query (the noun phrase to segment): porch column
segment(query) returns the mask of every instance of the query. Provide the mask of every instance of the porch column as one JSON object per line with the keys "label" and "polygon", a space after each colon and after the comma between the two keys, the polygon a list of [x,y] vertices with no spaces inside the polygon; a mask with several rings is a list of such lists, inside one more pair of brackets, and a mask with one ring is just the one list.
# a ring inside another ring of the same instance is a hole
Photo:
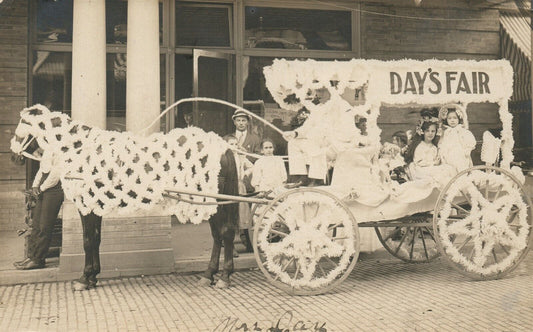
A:
{"label": "porch column", "polygon": [[[127,69],[126,100],[126,130],[136,133],[143,129],[160,115],[160,76],[159,53],[159,0],[128,0],[127,37]],[[159,130],[159,121],[142,134],[146,135]]]}
{"label": "porch column", "polygon": [[72,54],[72,118],[93,127],[106,128],[106,49],[105,18],[105,0],[74,0],[73,7],[73,31]]}

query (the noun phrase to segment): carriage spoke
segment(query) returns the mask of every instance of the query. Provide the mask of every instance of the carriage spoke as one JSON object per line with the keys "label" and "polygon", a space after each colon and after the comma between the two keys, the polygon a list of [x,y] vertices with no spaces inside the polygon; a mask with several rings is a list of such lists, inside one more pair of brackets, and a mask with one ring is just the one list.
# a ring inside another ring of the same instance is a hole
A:
{"label": "carriage spoke", "polygon": [[498,262],[495,250],[494,251],[494,247],[492,250],[492,254],[495,262],[497,264]]}
{"label": "carriage spoke", "polygon": [[457,209],[462,211],[468,215],[470,212],[465,209],[457,204],[452,202],[451,201],[451,205]]}
{"label": "carriage spoke", "polygon": [[429,260],[429,257],[427,248],[424,237],[424,233],[422,229],[423,228],[419,228],[419,229],[421,235],[424,251],[425,255],[427,260]]}
{"label": "carriage spoke", "polygon": [[327,276],[327,275],[322,267],[318,262],[317,264],[319,268],[319,269],[324,277]]}
{"label": "carriage spoke", "polygon": [[397,254],[402,245],[405,240],[406,236],[407,237],[409,230],[410,232],[410,227],[407,227],[405,234],[403,234],[403,235],[398,246],[395,251],[395,255]]}
{"label": "carriage spoke", "polygon": [[270,228],[269,233],[271,233],[284,237],[288,235],[288,233],[285,233],[277,230],[271,229]]}
{"label": "carriage spoke", "polygon": [[485,185],[485,193],[484,197],[488,200],[489,194],[489,181],[487,178]]}
{"label": "carriage spoke", "polygon": [[427,227],[426,226],[424,227],[425,229],[428,233],[433,241],[436,241],[431,230]]}
{"label": "carriage spoke", "polygon": [[296,267],[296,270],[294,274],[293,280],[296,280],[298,274],[300,270],[300,265],[299,263]]}
{"label": "carriage spoke", "polygon": [[328,232],[334,229],[343,225],[342,221],[341,223],[337,223],[328,227],[328,231],[327,229]]}
{"label": "carriage spoke", "polygon": [[460,190],[461,194],[463,195],[470,205],[472,205],[472,203],[470,199],[468,197],[463,191],[464,190]]}
{"label": "carriage spoke", "polygon": [[457,250],[459,251],[465,247],[466,245],[472,238],[473,237],[469,236],[467,238],[461,245]]}
{"label": "carriage spoke", "polygon": [[306,204],[304,204],[306,203],[302,204],[303,214],[303,219],[304,223],[307,223],[307,217],[306,208]]}
{"label": "carriage spoke", "polygon": [[386,242],[392,237],[399,232],[401,232],[401,227],[396,227],[391,233],[387,235],[387,236],[384,240],[384,242]]}
{"label": "carriage spoke", "polygon": [[335,237],[331,238],[331,240],[336,241],[336,240],[340,240],[349,239],[348,237]]}
{"label": "carriage spoke", "polygon": [[411,243],[411,247],[409,257],[412,261],[413,256],[415,240],[417,235],[417,227],[414,227],[413,231],[413,235]]}
{"label": "carriage spoke", "polygon": [[283,266],[281,271],[283,272],[287,271],[286,270],[289,266],[295,259],[293,256],[287,263]]}
{"label": "carriage spoke", "polygon": [[509,255],[509,251],[508,253],[507,249],[505,249],[505,246],[500,243],[499,244],[499,245],[507,255]]}
{"label": "carriage spoke", "polygon": [[497,201],[496,200],[499,196],[502,190],[503,186],[503,184],[500,184],[496,193],[493,201]]}
{"label": "carriage spoke", "polygon": [[325,259],[329,261],[329,262],[335,266],[339,265],[336,263],[327,256],[324,256]]}

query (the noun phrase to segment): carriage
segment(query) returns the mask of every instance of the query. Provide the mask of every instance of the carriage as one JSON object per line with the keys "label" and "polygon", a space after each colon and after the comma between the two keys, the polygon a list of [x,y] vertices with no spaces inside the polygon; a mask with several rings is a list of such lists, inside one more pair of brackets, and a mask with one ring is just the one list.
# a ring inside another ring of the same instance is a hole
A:
{"label": "carriage", "polygon": [[[322,154],[333,155],[334,172],[329,185],[317,187],[284,187],[260,197],[246,197],[217,193],[215,172],[221,170],[215,157],[225,152],[219,136],[196,129],[174,132],[172,137],[159,133],[149,137],[141,145],[133,135],[91,130],[60,116],[44,121],[42,108],[33,109],[33,118],[22,119],[18,129],[20,137],[36,136],[41,147],[51,140],[64,140],[65,132],[73,135],[69,146],[57,144],[55,154],[65,153],[69,174],[64,177],[66,193],[75,198],[80,214],[101,216],[114,208],[151,208],[164,197],[169,199],[159,208],[198,223],[214,213],[213,206],[240,203],[252,203],[253,249],[258,266],[271,283],[291,294],[312,295],[327,292],[340,284],[353,270],[370,231],[374,230],[382,246],[398,259],[414,263],[428,262],[440,256],[461,273],[474,279],[494,279],[503,277],[514,269],[525,256],[533,242],[531,200],[524,188],[524,178],[519,168],[513,166],[512,118],[507,103],[512,94],[512,67],[504,60],[474,61],[405,60],[388,62],[355,59],[347,62],[288,61],[278,60],[264,70],[267,86],[273,98],[283,109],[296,111],[304,107],[311,111],[305,125],[310,126]],[[378,124],[381,108],[393,105],[418,109],[424,105],[443,107],[453,105],[464,109],[465,120],[469,104],[495,104],[501,123],[500,139],[485,133],[478,165],[461,171],[440,184],[413,180],[400,184],[392,181],[387,171],[375,171],[374,166],[380,163],[361,156],[361,145],[379,145],[383,133]],[[189,98],[173,104],[168,110],[183,102],[197,101],[216,102],[253,114],[236,105],[208,98]],[[24,152],[28,142],[20,138],[12,140],[12,151]],[[357,130],[353,120],[364,116],[367,122],[366,130]],[[89,270],[94,279],[100,268],[97,249],[94,264]],[[363,179],[365,183],[353,185],[352,179]],[[91,143],[83,143],[83,139],[92,139]],[[49,139],[38,138],[46,133]]]}
{"label": "carriage", "polygon": [[[382,246],[393,256],[410,263],[429,262],[440,256],[458,272],[473,279],[484,280],[500,278],[512,271],[525,256],[533,242],[531,200],[524,188],[524,178],[519,168],[512,166],[512,118],[506,106],[512,92],[512,70],[506,61],[419,61],[409,60],[388,62],[357,60],[345,62],[328,62],[275,60],[273,65],[264,69],[268,88],[277,103],[283,108],[295,111],[304,106],[316,117],[318,125],[336,133],[342,130],[337,123],[327,122],[333,118],[341,125],[351,124],[353,132],[353,116],[364,116],[368,122],[368,132],[366,137],[356,135],[355,146],[359,139],[379,143],[381,131],[378,125],[378,116],[383,105],[407,105],[416,109],[426,105],[442,107],[462,107],[465,113],[469,103],[494,103],[502,124],[500,140],[486,132],[477,166],[470,167],[450,177],[440,186],[414,180],[399,184],[386,177],[375,177],[365,186],[356,191],[344,183],[350,177],[373,177],[366,171],[371,165],[353,161],[354,149],[338,150],[332,180],[327,186],[288,188],[280,189],[262,198],[216,197],[224,200],[252,203],[253,230],[249,230],[257,263],[269,282],[291,294],[310,295],[327,292],[341,283],[356,265],[361,246],[369,239],[369,231],[374,231]],[[325,99],[316,98],[319,90],[327,95]],[[335,178],[337,172],[345,175]]]}

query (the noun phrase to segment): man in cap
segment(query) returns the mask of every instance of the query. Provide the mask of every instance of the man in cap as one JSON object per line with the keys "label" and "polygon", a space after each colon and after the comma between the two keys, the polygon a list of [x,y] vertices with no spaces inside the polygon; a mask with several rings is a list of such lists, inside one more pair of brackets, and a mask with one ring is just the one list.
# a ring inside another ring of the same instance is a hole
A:
{"label": "man in cap", "polygon": [[[237,141],[237,145],[245,151],[250,153],[254,153],[258,154],[260,150],[261,139],[254,133],[250,132],[249,127],[250,116],[242,110],[236,110],[232,117],[234,124],[236,128],[235,132],[231,134],[236,137]],[[257,158],[247,157],[250,161],[254,162]]]}

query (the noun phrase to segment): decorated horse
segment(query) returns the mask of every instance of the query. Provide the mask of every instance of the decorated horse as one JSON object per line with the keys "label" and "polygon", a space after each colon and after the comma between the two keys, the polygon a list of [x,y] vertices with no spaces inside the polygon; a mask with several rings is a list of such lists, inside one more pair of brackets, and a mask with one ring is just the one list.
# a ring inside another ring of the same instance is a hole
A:
{"label": "decorated horse", "polygon": [[102,217],[111,212],[130,213],[138,209],[157,209],[159,214],[167,215],[174,214],[181,223],[190,222],[197,224],[209,218],[213,240],[212,256],[207,270],[202,278],[203,282],[214,284],[214,276],[218,271],[222,241],[225,253],[223,273],[216,286],[229,287],[229,278],[233,270],[233,240],[238,224],[238,210],[235,204],[218,206],[215,199],[199,195],[177,195],[184,200],[169,199],[164,188],[178,188],[197,193],[238,195],[237,172],[234,155],[224,140],[213,132],[207,133],[198,128],[175,129],[167,133],[155,133],[147,137],[140,137],[128,132],[108,131],[87,126],[59,112],[52,112],[40,104],[21,110],[21,118],[11,142],[11,149],[15,160],[22,161],[26,158],[35,158],[29,153],[38,145],[43,151],[40,164],[61,169],[62,186],[66,197],[74,203],[81,216],[85,256],[85,265],[81,278],[74,282],[74,290],[95,288],[100,270],[100,259],[99,252]]}

